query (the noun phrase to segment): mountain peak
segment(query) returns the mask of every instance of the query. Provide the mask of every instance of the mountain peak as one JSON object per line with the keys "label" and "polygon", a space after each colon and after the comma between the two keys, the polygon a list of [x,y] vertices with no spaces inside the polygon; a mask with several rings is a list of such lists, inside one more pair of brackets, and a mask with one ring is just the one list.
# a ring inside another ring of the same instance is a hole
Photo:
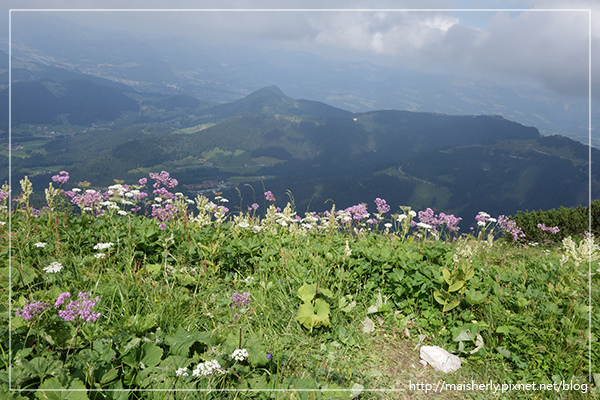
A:
{"label": "mountain peak", "polygon": [[286,95],[277,86],[271,85],[260,89],[251,93],[245,97],[234,102],[220,105],[214,107],[213,111],[217,116],[226,117],[241,114],[253,113],[254,114],[263,114],[272,116],[277,114],[316,117],[332,117],[347,116],[351,114],[350,112],[336,108],[320,102],[305,100],[296,100]]}

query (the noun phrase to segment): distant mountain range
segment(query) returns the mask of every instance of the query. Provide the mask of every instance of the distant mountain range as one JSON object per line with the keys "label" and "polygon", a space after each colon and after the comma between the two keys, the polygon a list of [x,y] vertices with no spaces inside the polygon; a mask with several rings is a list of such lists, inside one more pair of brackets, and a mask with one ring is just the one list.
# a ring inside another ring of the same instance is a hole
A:
{"label": "distant mountain range", "polygon": [[[588,144],[588,100],[583,98],[569,98],[544,89],[521,85],[503,86],[484,80],[380,66],[366,61],[337,61],[305,52],[280,49],[269,51],[245,47],[225,49],[217,45],[200,45],[181,39],[150,40],[135,37],[123,32],[98,32],[87,27],[24,12],[13,25],[12,46],[13,64],[13,82],[27,82],[48,79],[58,83],[69,80],[94,79],[93,83],[107,85],[109,80],[115,89],[124,86],[139,92],[190,96],[207,103],[228,103],[247,95],[262,87],[276,85],[292,97],[318,100],[339,108],[356,112],[364,112],[384,109],[444,113],[452,115],[495,115],[537,128],[545,135],[560,134]],[[8,82],[8,56],[4,52],[0,56],[0,84]],[[594,108],[592,121],[600,121],[600,113]],[[593,146],[600,147],[600,137],[592,137]]]}
{"label": "distant mountain range", "polygon": [[[495,116],[455,116],[433,113],[387,110],[354,113],[319,102],[289,98],[277,86],[268,86],[231,103],[215,104],[183,95],[162,95],[120,90],[89,82],[69,81],[58,83],[45,80],[28,83],[22,93],[38,97],[38,103],[23,102],[15,118],[22,123],[12,142],[20,142],[25,148],[13,152],[13,180],[27,173],[38,189],[47,185],[53,170],[66,169],[71,173],[73,182],[88,180],[95,186],[109,186],[115,178],[133,182],[152,171],[167,170],[180,181],[182,190],[189,195],[224,191],[234,205],[244,207],[262,199],[263,188],[271,190],[281,199],[289,189],[299,211],[322,211],[331,207],[330,198],[341,208],[382,197],[398,211],[398,205],[410,205],[417,209],[428,207],[470,219],[479,211],[509,215],[523,209],[541,209],[588,204],[588,147],[563,136],[541,136],[537,129]],[[101,117],[90,113],[95,107],[114,124],[106,128],[61,134],[60,129],[75,129],[73,123]],[[600,194],[599,170],[593,163],[592,187],[594,199]],[[41,117],[48,118],[52,136],[38,130]],[[57,98],[55,116],[39,104],[45,101],[51,103]],[[114,104],[115,108],[103,110],[104,101]],[[592,148],[592,157],[599,157],[598,150]],[[66,112],[69,122],[60,120]]]}

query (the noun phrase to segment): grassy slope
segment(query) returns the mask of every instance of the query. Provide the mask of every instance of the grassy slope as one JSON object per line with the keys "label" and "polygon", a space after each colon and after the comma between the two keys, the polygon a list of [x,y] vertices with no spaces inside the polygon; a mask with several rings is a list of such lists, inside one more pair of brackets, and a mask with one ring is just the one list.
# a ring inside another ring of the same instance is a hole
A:
{"label": "grassy slope", "polygon": [[[230,387],[331,389],[335,387],[396,388],[398,392],[363,392],[362,397],[419,398],[424,394],[409,390],[409,382],[485,383],[574,381],[585,384],[588,372],[587,345],[588,322],[586,265],[559,261],[565,250],[558,248],[521,247],[498,241],[491,246],[467,237],[449,243],[405,237],[402,230],[392,234],[356,233],[346,228],[327,230],[324,217],[320,233],[310,233],[290,219],[289,209],[279,213],[273,209],[261,222],[247,214],[233,224],[213,221],[204,226],[186,213],[174,217],[163,232],[157,222],[140,217],[69,215],[62,212],[45,214],[33,219],[25,213],[15,213],[12,223],[12,308],[22,309],[26,300],[53,303],[60,292],[89,291],[100,298],[95,311],[102,313],[97,322],[79,324],[61,320],[52,308],[30,321],[11,314],[13,360],[22,360],[12,366],[13,387],[124,387],[161,389],[206,387],[209,382]],[[462,356],[463,368],[447,376],[420,365],[415,347],[419,341],[448,349]],[[323,301],[329,305],[328,323],[313,322],[309,330],[296,319],[301,303],[299,289],[312,282],[320,289],[308,302]],[[231,372],[221,380],[175,378],[176,367],[188,367],[189,373],[197,363],[215,358]],[[460,279],[466,281],[461,289],[448,293],[448,300],[458,299],[458,306],[445,312],[434,299],[435,291],[442,292]],[[237,346],[240,329],[251,359],[237,364],[228,356]],[[182,327],[191,334],[207,335],[182,350],[178,345]],[[249,292],[250,303],[242,308],[232,308],[231,294]],[[581,398],[577,392],[543,393],[541,398]],[[456,339],[465,329],[472,338],[461,353]],[[64,265],[60,273],[44,273],[43,268],[53,261]],[[315,398],[319,391],[288,393],[288,398]],[[8,268],[3,268],[2,296],[8,301]],[[7,262],[7,225],[2,225],[3,257]],[[540,393],[513,392],[510,397],[539,398]],[[595,373],[599,352],[595,341],[591,360]],[[485,347],[474,353],[476,335],[480,334]],[[462,393],[447,391],[440,398],[464,398]],[[490,392],[470,393],[475,398],[494,398]],[[598,312],[592,314],[593,332],[598,330]],[[2,330],[2,347],[6,352],[8,330]],[[106,250],[93,249],[99,243],[114,243]],[[250,226],[262,226],[261,233],[251,233]],[[593,277],[593,295],[597,296],[597,277]],[[368,316],[374,323],[366,334]],[[3,309],[2,318],[8,321],[8,309]],[[93,375],[84,365],[95,365]],[[33,245],[38,242],[48,243],[44,248]],[[103,258],[94,257],[99,251],[107,255]]]}

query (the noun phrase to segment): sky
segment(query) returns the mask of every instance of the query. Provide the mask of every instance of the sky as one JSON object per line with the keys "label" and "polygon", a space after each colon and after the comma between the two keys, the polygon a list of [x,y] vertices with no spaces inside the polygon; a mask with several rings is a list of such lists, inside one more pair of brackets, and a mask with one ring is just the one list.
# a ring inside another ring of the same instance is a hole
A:
{"label": "sky", "polygon": [[[185,37],[192,41],[300,49],[341,59],[366,60],[381,64],[407,67],[423,71],[459,73],[498,81],[525,82],[551,89],[559,93],[587,98],[589,91],[590,15],[591,28],[592,76],[600,76],[600,62],[595,62],[600,52],[600,2],[571,0],[501,0],[481,1],[471,0],[393,1],[389,0],[367,1],[308,0],[304,1],[244,0],[218,0],[202,1],[180,0],[161,1],[105,0],[2,0],[3,21],[9,21],[9,9],[170,9],[188,9],[181,12],[166,11],[156,12],[57,12],[61,17],[99,29],[125,31],[138,37],[157,38],[168,36]],[[280,11],[194,12],[189,9],[215,9],[320,9],[324,11]],[[592,96],[600,98],[600,85],[592,79]],[[8,37],[8,22],[2,22],[0,29]],[[12,24],[18,21],[18,11],[12,11]],[[349,9],[367,9],[375,11],[349,11]],[[471,11],[484,7],[489,11]]]}

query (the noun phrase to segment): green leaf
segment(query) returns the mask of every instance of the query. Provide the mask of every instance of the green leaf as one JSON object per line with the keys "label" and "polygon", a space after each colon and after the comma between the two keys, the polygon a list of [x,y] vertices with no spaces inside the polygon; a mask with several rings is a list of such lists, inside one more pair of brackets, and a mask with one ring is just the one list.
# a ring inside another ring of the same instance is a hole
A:
{"label": "green leaf", "polygon": [[453,299],[452,301],[444,306],[442,311],[444,312],[449,311],[455,308],[460,304],[460,300],[458,299]]}
{"label": "green leaf", "polygon": [[146,342],[142,347],[142,357],[140,361],[142,363],[147,367],[156,366],[160,362],[163,352],[161,348],[150,342]]}
{"label": "green leaf", "polygon": [[472,335],[470,330],[467,329],[463,330],[452,340],[456,342],[473,341],[474,339]]}
{"label": "green leaf", "polygon": [[449,287],[448,292],[452,292],[460,290],[464,285],[465,283],[465,281],[458,281],[456,282],[455,282]]}
{"label": "green leaf", "polygon": [[373,321],[367,316],[363,322],[362,321],[363,327],[363,332],[370,334],[371,333],[375,330],[375,326]]}
{"label": "green leaf", "polygon": [[44,381],[36,393],[36,395],[39,399],[50,400],[88,400],[87,391],[81,389],[86,389],[86,388],[82,381],[78,379],[74,379],[67,383],[66,385],[58,379],[53,377]]}
{"label": "green leaf", "polygon": [[165,339],[166,343],[170,346],[170,353],[174,355],[178,355],[186,357],[189,357],[189,349],[194,343],[199,342],[207,346],[211,346],[215,341],[210,332],[187,332],[184,328],[180,326],[175,334],[171,336],[167,336]]}
{"label": "green leaf", "polygon": [[465,299],[469,305],[475,305],[483,303],[487,298],[488,293],[487,292],[483,293],[475,290],[466,289],[468,290],[465,290]]}
{"label": "green leaf", "polygon": [[434,299],[441,305],[445,305],[447,300],[449,297],[447,293],[442,293],[436,290],[433,293]]}
{"label": "green leaf", "polygon": [[305,303],[307,303],[313,300],[316,295],[317,284],[304,284],[299,288],[297,293],[299,298]]}
{"label": "green leaf", "polygon": [[318,292],[322,294],[326,297],[329,298],[333,298],[334,296],[333,292],[330,290],[326,288],[319,286],[318,291]]}
{"label": "green leaf", "polygon": [[296,318],[305,328],[310,329],[319,326],[329,326],[330,324],[329,320],[330,310],[329,304],[325,301],[321,299],[316,299],[314,308],[311,303],[307,302],[300,305]]}
{"label": "green leaf", "polygon": [[507,359],[512,359],[512,353],[507,349],[503,347],[497,347],[496,350]]}
{"label": "green leaf", "polygon": [[451,275],[447,268],[443,267],[442,272],[444,279],[444,280],[448,285],[452,285],[452,280]]}

